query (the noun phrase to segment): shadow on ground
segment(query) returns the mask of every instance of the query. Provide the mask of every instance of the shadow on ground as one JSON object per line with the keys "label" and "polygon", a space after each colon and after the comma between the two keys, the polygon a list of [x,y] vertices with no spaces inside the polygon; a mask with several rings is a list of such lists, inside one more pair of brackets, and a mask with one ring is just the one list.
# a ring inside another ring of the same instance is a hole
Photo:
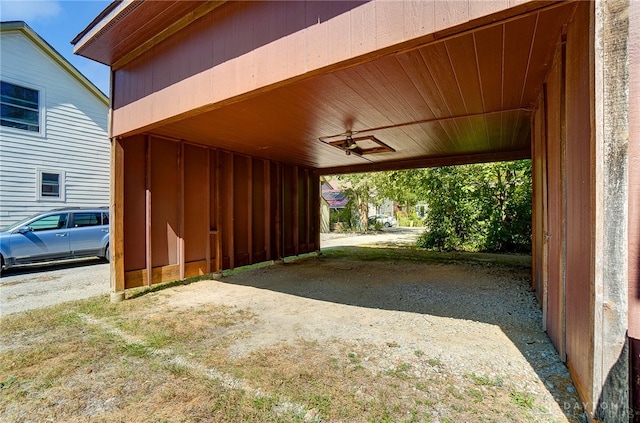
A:
{"label": "shadow on ground", "polygon": [[282,265],[232,273],[223,279],[224,283],[248,286],[328,302],[376,309],[401,311],[487,323],[498,326],[519,350],[547,388],[570,421],[582,421],[582,412],[576,392],[566,367],[560,360],[542,327],[540,307],[530,287],[531,281],[530,257],[477,254],[425,254],[410,248],[365,247],[342,247],[323,250],[321,257],[309,257]]}
{"label": "shadow on ground", "polygon": [[92,266],[106,263],[104,259],[95,257],[97,258],[88,258],[72,260],[67,260],[60,262],[39,263],[14,267],[2,271],[2,277],[16,276],[34,274],[62,270]]}

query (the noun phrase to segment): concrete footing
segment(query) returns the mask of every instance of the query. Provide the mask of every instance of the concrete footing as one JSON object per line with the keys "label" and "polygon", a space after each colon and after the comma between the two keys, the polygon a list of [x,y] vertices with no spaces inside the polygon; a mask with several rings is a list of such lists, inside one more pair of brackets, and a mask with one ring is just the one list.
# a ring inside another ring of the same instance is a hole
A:
{"label": "concrete footing", "polygon": [[121,302],[125,300],[125,292],[123,291],[121,292],[112,292],[110,295],[110,302],[113,303],[117,303]]}

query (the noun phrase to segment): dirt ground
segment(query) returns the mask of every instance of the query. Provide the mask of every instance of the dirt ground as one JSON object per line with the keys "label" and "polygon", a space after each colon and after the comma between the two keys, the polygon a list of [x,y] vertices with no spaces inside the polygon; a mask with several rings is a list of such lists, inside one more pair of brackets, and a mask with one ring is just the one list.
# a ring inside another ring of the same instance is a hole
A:
{"label": "dirt ground", "polygon": [[[405,364],[413,377],[427,381],[438,375],[447,377],[428,387],[428,398],[450,398],[452,388],[462,393],[489,386],[506,388],[513,403],[518,395],[533,401],[528,413],[533,421],[582,421],[580,403],[566,368],[560,361],[546,334],[541,329],[541,313],[530,288],[530,268],[500,267],[475,263],[431,264],[388,261],[366,261],[320,257],[244,272],[217,280],[203,281],[161,293],[163,307],[198,308],[207,305],[227,305],[251,312],[255,317],[249,325],[239,328],[245,335],[236,339],[227,350],[231,357],[240,358],[255,352],[302,341],[321,345],[328,357],[337,355],[347,345],[364,368],[374,374],[388,372]],[[508,419],[509,411],[492,404],[475,421],[521,421]],[[446,418],[452,411],[443,403],[435,414]],[[482,390],[479,394],[482,398],[500,395]]]}
{"label": "dirt ground", "polygon": [[463,256],[429,256],[408,247],[415,231],[396,230],[383,241],[377,237],[331,248],[329,239],[321,256],[312,255],[282,264],[234,271],[213,279],[131,292],[124,303],[109,304],[107,296],[11,315],[0,319],[0,421],[255,422],[585,422],[580,402],[566,368],[542,329],[540,308],[530,288],[530,270],[527,257]]}

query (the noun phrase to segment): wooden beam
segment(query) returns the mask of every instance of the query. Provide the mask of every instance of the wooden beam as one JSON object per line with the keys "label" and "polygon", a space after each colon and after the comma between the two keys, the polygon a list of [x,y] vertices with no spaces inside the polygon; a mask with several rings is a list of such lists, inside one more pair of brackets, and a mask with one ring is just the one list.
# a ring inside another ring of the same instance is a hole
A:
{"label": "wooden beam", "polygon": [[150,135],[146,133],[145,138],[145,202],[145,241],[146,247],[145,251],[146,277],[145,285],[152,286],[152,238],[151,234],[152,218],[152,211],[151,168],[151,148]]}
{"label": "wooden beam", "polygon": [[298,166],[292,166],[293,172],[292,170],[293,175],[291,183],[292,189],[292,195],[293,213],[292,220],[293,234],[294,254],[297,255],[299,254],[299,220],[298,216],[299,210],[298,182],[298,173],[299,171]]}
{"label": "wooden beam", "polygon": [[368,163],[366,164],[316,169],[317,176],[366,172],[397,170],[438,167],[467,164],[495,162],[527,159],[531,159],[531,149],[491,153],[459,155],[434,158],[428,157],[395,162]]}
{"label": "wooden beam", "polygon": [[221,207],[220,190],[221,186],[220,182],[221,174],[221,167],[220,153],[217,149],[214,154],[215,180],[214,179],[215,208],[216,238],[215,248],[216,250],[216,267],[215,271],[220,271],[222,268],[222,232],[224,228],[221,222],[222,211]]}
{"label": "wooden beam", "polygon": [[111,191],[110,214],[111,225],[110,238],[110,252],[111,256],[110,269],[111,301],[116,302],[124,300],[125,281],[124,268],[124,150],[121,138],[111,138]]}
{"label": "wooden beam", "polygon": [[179,280],[185,279],[185,262],[184,223],[185,196],[184,194],[185,188],[184,165],[184,142],[180,142],[179,146],[178,161],[178,176],[179,180],[178,187],[178,239],[177,237],[178,247]]}
{"label": "wooden beam", "polygon": [[247,251],[249,259],[249,264],[253,264],[253,219],[252,221],[253,213],[258,212],[253,209],[253,161],[254,159],[250,157],[248,160],[247,183],[247,214]]}
{"label": "wooden beam", "polygon": [[207,155],[206,166],[206,180],[204,181],[206,188],[206,218],[207,225],[206,229],[207,237],[207,242],[205,247],[206,267],[206,272],[211,273],[211,228],[211,154],[209,149],[205,149]]}
{"label": "wooden beam", "polygon": [[313,195],[314,199],[314,213],[315,218],[313,220],[316,226],[314,227],[315,233],[315,250],[320,251],[321,237],[321,202],[320,198],[321,194],[321,183],[319,178],[313,174],[311,174],[315,188]]}
{"label": "wooden beam", "polygon": [[232,153],[228,153],[230,157],[229,163],[228,178],[227,184],[228,188],[228,197],[227,195],[226,203],[229,208],[225,228],[228,232],[227,240],[228,240],[229,265],[230,269],[235,269],[235,238],[234,214],[235,209],[234,202],[234,196],[235,192],[234,187],[234,165],[235,155]]}
{"label": "wooden beam", "polygon": [[265,229],[265,244],[266,260],[272,260],[271,235],[271,221],[272,217],[271,212],[271,197],[272,193],[271,178],[271,162],[268,160],[264,160],[264,173],[263,177],[264,185],[264,207],[265,211],[264,215],[265,223],[264,221]]}
{"label": "wooden beam", "polygon": [[305,225],[306,229],[305,234],[306,252],[310,251],[310,243],[311,221],[311,210],[312,206],[311,195],[311,186],[310,173],[308,169],[304,169],[305,193],[304,197],[305,209]]}
{"label": "wooden beam", "polygon": [[276,230],[275,239],[277,240],[276,247],[277,259],[282,259],[283,255],[283,248],[284,242],[282,229],[283,211],[282,203],[283,199],[283,192],[282,175],[283,169],[281,164],[277,162],[276,167],[276,193],[277,197],[276,208],[276,220],[275,224]]}

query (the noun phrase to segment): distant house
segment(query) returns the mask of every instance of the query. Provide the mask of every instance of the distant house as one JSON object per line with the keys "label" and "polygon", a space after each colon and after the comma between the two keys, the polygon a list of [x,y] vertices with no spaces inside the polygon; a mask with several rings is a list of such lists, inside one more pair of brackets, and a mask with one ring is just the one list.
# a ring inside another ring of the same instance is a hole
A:
{"label": "distant house", "polygon": [[2,54],[0,65],[1,98],[0,141],[0,227],[42,211],[69,206],[108,206],[109,198],[110,146],[107,127],[109,101],[104,94],[25,23],[18,21],[0,23],[0,50]]}
{"label": "distant house", "polygon": [[340,209],[345,207],[349,201],[349,199],[344,192],[344,190],[334,188],[330,181],[323,181],[322,186],[322,197],[327,203],[330,208],[335,209]]}
{"label": "distant house", "polygon": [[334,188],[334,186],[340,186],[339,181],[335,180],[330,181],[323,178],[321,189],[321,232],[326,233],[333,230],[330,223],[331,217],[331,212],[335,213],[341,209],[345,208],[350,200],[345,193],[343,189],[339,188]]}

